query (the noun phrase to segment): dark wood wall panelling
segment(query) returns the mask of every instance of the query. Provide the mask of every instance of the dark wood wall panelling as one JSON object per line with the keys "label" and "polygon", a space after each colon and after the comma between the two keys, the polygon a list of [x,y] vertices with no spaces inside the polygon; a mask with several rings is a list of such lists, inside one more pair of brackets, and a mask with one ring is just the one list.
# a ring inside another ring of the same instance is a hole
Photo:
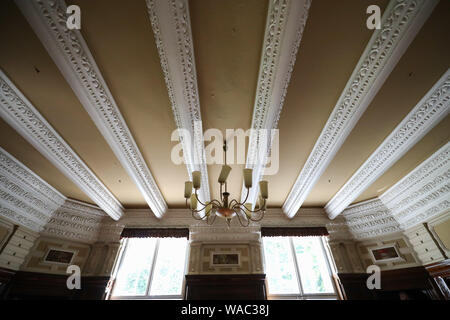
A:
{"label": "dark wood wall panelling", "polygon": [[[404,298],[415,299],[431,299],[450,300],[450,259],[420,267],[409,268],[385,271],[381,271],[381,290],[367,290],[366,281],[369,275],[364,273],[338,274],[339,282],[347,300],[379,300],[388,299],[392,300]],[[81,277],[81,290],[68,290],[66,286],[67,275],[56,275],[9,270],[0,267],[0,299],[84,299],[88,300],[103,299],[109,277]],[[214,300],[221,299],[248,299],[261,300],[266,299],[265,274],[257,275],[186,275],[186,283],[185,298],[192,300],[210,299]]]}
{"label": "dark wood wall panelling", "polygon": [[3,300],[6,294],[10,284],[16,273],[16,271],[11,270],[3,268],[0,268],[0,300]]}
{"label": "dark wood wall panelling", "polygon": [[[366,282],[370,274],[362,273],[353,273],[349,274],[343,273],[338,274],[339,279],[346,297],[349,300],[400,300],[404,299],[419,300],[448,300],[448,296],[438,290],[440,289],[445,291],[442,284],[448,283],[450,274],[450,260],[424,267],[416,267],[385,271],[381,271],[381,289],[368,290]],[[440,276],[442,281],[438,280]]]}
{"label": "dark wood wall panelling", "polygon": [[425,266],[426,269],[430,275],[431,279],[431,283],[434,289],[442,300],[450,300],[450,259],[448,259],[443,261],[430,264]]}
{"label": "dark wood wall panelling", "polygon": [[109,277],[81,277],[81,290],[74,289],[70,291],[67,287],[66,282],[69,275],[58,275],[19,271],[17,272],[5,269],[0,269],[0,300],[18,300],[37,299],[41,300],[45,299],[58,300],[100,300],[104,298],[105,292]]}
{"label": "dark wood wall panelling", "polygon": [[263,274],[219,275],[215,275],[186,275],[186,280],[185,299],[190,300],[266,300],[265,275]]}

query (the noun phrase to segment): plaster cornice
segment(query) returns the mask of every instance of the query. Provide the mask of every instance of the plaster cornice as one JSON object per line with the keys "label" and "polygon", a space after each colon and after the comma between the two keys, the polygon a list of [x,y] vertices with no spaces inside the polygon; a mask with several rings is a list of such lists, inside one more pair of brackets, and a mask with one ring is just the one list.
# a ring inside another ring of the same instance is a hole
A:
{"label": "plaster cornice", "polygon": [[[379,197],[352,205],[345,209],[341,215],[327,225],[333,238],[341,237],[359,240],[378,237],[402,231],[428,221],[434,217],[450,210],[450,202],[447,197],[450,192],[450,172],[448,164],[450,163],[450,143],[447,143]],[[344,235],[347,230],[348,234]]]}
{"label": "plaster cornice", "polygon": [[[381,29],[375,30],[327,122],[290,192],[283,206],[284,211],[289,218],[296,215],[298,210],[335,155],[342,145],[397,63],[438,2],[437,0],[391,0],[383,15],[381,23]],[[330,216],[335,217],[336,212],[341,212],[350,203],[333,210]]]}
{"label": "plaster cornice", "polygon": [[95,242],[99,237],[101,226],[105,222],[105,218],[109,220],[100,208],[68,198],[63,205],[56,210],[43,228],[41,234],[51,236],[89,243]]}
{"label": "plaster cornice", "polygon": [[[49,1],[28,1],[16,0],[17,4],[61,72],[109,145],[142,194],[152,211],[157,217],[161,217],[167,209],[167,205],[143,157],[140,152],[128,127],[84,39],[78,30],[69,30],[66,26],[66,5],[63,0]],[[121,215],[116,212],[113,216],[118,219]]]}
{"label": "plaster cornice", "polygon": [[48,221],[55,210],[64,203],[66,197],[64,196],[6,151],[0,147],[0,215],[18,223],[35,231],[40,231]]}
{"label": "plaster cornice", "polygon": [[187,0],[146,0],[149,17],[153,31],[163,73],[177,128],[185,130],[190,133],[190,140],[180,135],[184,157],[190,179],[192,179],[192,171],[201,171],[201,187],[199,191],[199,197],[202,202],[210,200],[208,176],[203,138],[203,133],[196,72],[189,8]]}
{"label": "plaster cornice", "polygon": [[450,142],[448,142],[432,155],[404,177],[393,186],[384,192],[380,197],[381,201],[390,209],[395,213],[401,212],[401,206],[404,210],[406,204],[414,200],[413,195],[419,193],[424,187],[428,186],[428,190],[433,185],[439,184],[444,177],[446,181],[448,181],[450,158]]}
{"label": "plaster cornice", "polygon": [[114,219],[118,219],[123,214],[123,209],[120,203],[99,179],[67,143],[42,116],[31,103],[8,78],[0,69],[0,114],[5,121],[10,125],[72,181],[106,212]]}
{"label": "plaster cornice", "polygon": [[367,188],[379,177],[385,172],[426,134],[430,130],[449,114],[450,110],[450,68],[402,121],[381,144],[366,161],[326,205],[325,208],[330,218],[334,218],[339,214]]}
{"label": "plaster cornice", "polygon": [[[272,141],[270,130],[277,128],[280,115],[282,109],[299,48],[308,15],[311,0],[285,0],[281,1],[270,1],[267,14],[266,25],[257,85],[251,128],[253,129],[250,135],[246,166],[253,169],[253,186],[249,191],[248,203],[256,203],[259,188],[258,183],[263,178],[266,158],[271,149]],[[241,197],[244,201],[247,192],[244,185]],[[260,133],[262,129],[266,130],[266,135]],[[267,141],[267,151],[264,147]],[[262,153],[259,148],[263,149]]]}
{"label": "plaster cornice", "polygon": [[102,225],[112,222],[103,210],[96,206],[67,198],[15,158],[0,147],[0,216],[41,234],[77,241],[92,243],[99,238]]}

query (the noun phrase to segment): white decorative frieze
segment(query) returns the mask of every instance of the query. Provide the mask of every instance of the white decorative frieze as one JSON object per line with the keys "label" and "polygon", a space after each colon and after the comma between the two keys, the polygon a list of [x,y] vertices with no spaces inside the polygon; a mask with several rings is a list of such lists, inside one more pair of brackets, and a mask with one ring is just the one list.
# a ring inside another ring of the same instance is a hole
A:
{"label": "white decorative frieze", "polygon": [[66,197],[61,194],[5,150],[0,147],[0,214],[7,218],[35,231],[40,231],[50,218],[52,214],[58,207],[64,203]]}
{"label": "white decorative frieze", "polygon": [[[348,136],[391,72],[438,2],[437,0],[391,0],[384,12],[381,23],[381,29],[375,30],[359,61],[318,139],[283,206],[283,211],[290,217],[296,216],[298,210],[312,189]],[[345,201],[346,204],[335,207],[330,205],[327,211],[332,213],[329,217],[334,217],[348,206],[351,202]]]}
{"label": "white decorative frieze", "polygon": [[10,125],[72,181],[106,212],[114,219],[118,219],[123,213],[123,208],[120,203],[66,142],[43,117],[38,111],[0,69],[0,114],[5,121]]}
{"label": "white decorative frieze", "polygon": [[117,222],[120,224],[128,226],[163,226],[168,227],[172,226],[187,227],[195,221],[192,217],[191,212],[187,209],[169,209],[167,216],[160,220],[158,219],[148,217],[148,210],[142,209],[128,209],[125,216]]}
{"label": "white decorative frieze", "polygon": [[199,191],[199,197],[202,202],[210,200],[209,186],[203,137],[203,133],[195,64],[188,0],[146,0],[148,12],[156,43],[173,113],[177,127],[189,133],[189,137],[179,134],[183,149],[183,153],[189,176],[192,180],[192,171],[201,171],[201,187]]}
{"label": "white decorative frieze", "polygon": [[345,224],[355,240],[375,237],[401,231],[402,230],[399,223],[394,217],[389,209],[377,198],[366,201],[353,205],[346,209],[343,213]]}
{"label": "white decorative frieze", "polygon": [[265,227],[275,226],[286,227],[306,227],[323,226],[327,225],[330,221],[325,212],[322,208],[301,208],[298,215],[292,219],[290,219],[285,215],[281,209],[277,209],[273,208],[267,210],[263,220],[256,224]]}
{"label": "white decorative frieze", "polygon": [[0,147],[0,216],[12,221],[20,225],[42,234],[60,238],[91,243],[99,239],[101,226],[111,220],[99,207],[67,198],[52,187],[45,181]]}
{"label": "white decorative frieze", "polygon": [[99,207],[67,198],[52,187],[45,181],[0,147],[0,216],[41,234],[60,238],[91,243],[96,241],[99,237],[102,225],[112,220]]}
{"label": "white decorative frieze", "polygon": [[404,222],[402,222],[402,225],[405,229],[410,227],[415,226],[434,217],[446,212],[450,212],[450,202],[448,199],[448,191],[445,199],[443,199],[439,202],[434,202],[432,206],[428,206],[428,208],[423,211],[414,210],[414,214],[409,217],[404,219]]}
{"label": "white decorative frieze", "polygon": [[46,205],[54,210],[65,202],[66,197],[33,172],[10,154],[0,147],[0,168],[1,176],[9,180],[14,182],[29,192],[33,192],[36,198],[46,203]]}
{"label": "white decorative frieze", "polygon": [[[264,39],[261,55],[261,59],[254,106],[250,137],[246,163],[246,168],[253,168],[253,186],[250,190],[248,202],[256,203],[259,188],[258,183],[264,174],[266,159],[272,144],[270,130],[277,128],[280,115],[282,109],[299,48],[312,0],[281,0],[279,1],[270,1],[267,15]],[[246,188],[242,188],[242,201],[246,196]],[[266,130],[266,135],[262,134],[262,129]],[[261,153],[259,148],[264,148]]]}
{"label": "white decorative frieze", "polygon": [[[425,222],[450,210],[450,202],[449,198],[450,190],[450,142],[442,147],[378,198],[358,203],[350,206],[344,210],[341,216],[326,225],[332,238],[337,237],[357,240],[377,237],[405,230]],[[345,232],[351,233],[350,237]]]}
{"label": "white decorative frieze", "polygon": [[[334,218],[338,215],[378,178],[387,170],[436,125],[450,113],[450,68],[402,121],[381,144],[366,161],[326,205],[325,208],[330,218]],[[414,192],[408,195],[413,196]]]}
{"label": "white decorative frieze", "polygon": [[260,227],[255,226],[253,227],[233,227],[229,228],[226,226],[222,227],[202,226],[194,226],[190,228],[190,238],[191,242],[221,242],[226,241],[227,243],[232,242],[260,242],[261,237],[260,232]]}
{"label": "white decorative frieze", "polygon": [[[99,241],[107,241],[103,239],[110,241],[118,241],[121,233],[124,227],[146,227],[163,228],[168,227],[189,228],[193,232],[217,233],[226,231],[230,235],[225,238],[232,240],[234,232],[244,232],[245,229],[252,233],[255,229],[259,231],[261,226],[306,227],[326,226],[331,221],[322,208],[310,208],[306,209],[301,209],[301,214],[294,219],[288,219],[284,214],[281,209],[268,209],[264,218],[260,223],[254,223],[248,227],[242,228],[235,220],[229,230],[224,219],[217,217],[213,226],[206,225],[204,221],[197,221],[192,218],[191,212],[187,209],[169,209],[163,220],[149,217],[148,210],[138,209],[132,209],[126,210],[125,215],[118,221],[105,220],[102,224],[99,237]],[[245,235],[240,235],[243,240]],[[218,240],[221,236],[216,237]]]}
{"label": "white decorative frieze", "polygon": [[[160,218],[167,209],[167,205],[148,167],[143,158],[125,121],[113,97],[96,64],[84,39],[78,30],[69,30],[66,25],[67,18],[66,5],[63,0],[47,1],[29,1],[16,0],[17,4],[61,72],[121,163],[135,183],[155,215]],[[121,215],[121,210],[116,204],[114,208],[108,208],[103,203],[101,207],[110,214],[114,211],[113,218],[118,219]]]}
{"label": "white decorative frieze", "polygon": [[100,208],[74,200],[68,199],[63,205],[54,212],[47,224],[43,227],[42,234],[61,238],[90,243],[95,242],[99,237],[100,230],[105,218],[109,220],[105,214]]}
{"label": "white decorative frieze", "polygon": [[450,141],[431,156],[380,196],[381,201],[390,209],[398,221],[403,224],[405,228],[430,218],[449,209],[450,179]]}
{"label": "white decorative frieze", "polygon": [[346,223],[345,219],[341,216],[339,216],[339,217],[333,220],[331,220],[325,225],[329,234],[329,237],[330,241],[339,240],[344,240],[353,239],[354,237]]}
{"label": "white decorative frieze", "polygon": [[0,216],[1,216],[8,219],[33,231],[38,232],[42,229],[42,223],[40,222],[36,222],[28,218],[28,214],[23,215],[20,211],[16,210],[12,210],[7,208],[3,206],[2,202],[0,202]]}

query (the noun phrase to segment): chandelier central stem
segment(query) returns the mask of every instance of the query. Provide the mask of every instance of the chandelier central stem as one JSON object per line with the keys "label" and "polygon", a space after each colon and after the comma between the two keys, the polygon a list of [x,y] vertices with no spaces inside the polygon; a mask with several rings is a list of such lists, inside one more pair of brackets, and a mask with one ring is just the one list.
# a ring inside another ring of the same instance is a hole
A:
{"label": "chandelier central stem", "polygon": [[[215,199],[203,203],[198,196],[198,191],[201,186],[201,175],[200,171],[196,171],[192,172],[192,181],[185,181],[185,192],[186,206],[190,208],[193,218],[197,220],[204,220],[210,225],[214,223],[216,216],[224,218],[229,228],[233,217],[237,215],[239,223],[243,226],[249,226],[251,221],[257,222],[263,218],[266,210],[266,200],[268,197],[268,185],[267,181],[259,181],[259,187],[260,195],[258,204],[247,203],[248,198],[252,187],[253,181],[252,169],[246,167],[243,171],[244,175],[244,185],[247,190],[245,199],[241,202],[235,199],[229,200],[230,194],[227,190],[227,178],[232,168],[227,163],[227,143],[224,139],[223,149],[224,153],[224,163],[218,179],[220,187],[220,201]],[[190,203],[188,206],[188,199],[190,199]],[[202,207],[198,208],[199,203]],[[194,187],[194,192],[191,191]]]}

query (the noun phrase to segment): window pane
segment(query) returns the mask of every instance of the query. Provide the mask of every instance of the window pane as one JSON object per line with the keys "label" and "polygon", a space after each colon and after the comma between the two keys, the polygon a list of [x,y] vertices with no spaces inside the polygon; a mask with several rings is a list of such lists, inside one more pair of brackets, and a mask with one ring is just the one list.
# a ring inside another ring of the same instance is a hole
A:
{"label": "window pane", "polygon": [[155,246],[157,240],[154,238],[133,238],[128,240],[128,242],[120,268],[118,272],[112,295],[115,296],[130,296],[145,295],[150,273]]}
{"label": "window pane", "polygon": [[181,295],[182,291],[182,285],[185,267],[185,260],[187,240],[184,238],[166,238],[160,240],[156,263],[152,280],[150,291],[150,295]]}
{"label": "window pane", "polygon": [[293,242],[299,268],[304,293],[333,293],[334,291],[325,256],[321,246],[319,237],[293,237]]}
{"label": "window pane", "polygon": [[278,237],[265,237],[263,240],[265,259],[267,279],[268,281],[268,290],[270,294],[298,294],[299,292],[298,283],[293,261],[291,248],[288,238]]}

